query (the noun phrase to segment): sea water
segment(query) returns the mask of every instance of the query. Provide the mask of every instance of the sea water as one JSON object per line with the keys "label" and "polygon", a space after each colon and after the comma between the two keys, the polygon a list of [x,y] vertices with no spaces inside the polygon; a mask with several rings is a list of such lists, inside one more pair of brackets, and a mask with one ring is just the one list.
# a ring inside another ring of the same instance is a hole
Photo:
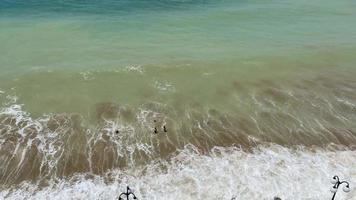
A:
{"label": "sea water", "polygon": [[277,196],[283,199],[330,199],[330,180],[335,174],[350,182],[351,192],[347,194],[339,191],[336,197],[346,199],[356,199],[356,192],[353,188],[356,184],[356,2],[352,0],[333,1],[329,0],[300,1],[282,0],[43,0],[0,0],[0,198],[13,199],[114,199],[130,185],[138,199],[272,199]]}

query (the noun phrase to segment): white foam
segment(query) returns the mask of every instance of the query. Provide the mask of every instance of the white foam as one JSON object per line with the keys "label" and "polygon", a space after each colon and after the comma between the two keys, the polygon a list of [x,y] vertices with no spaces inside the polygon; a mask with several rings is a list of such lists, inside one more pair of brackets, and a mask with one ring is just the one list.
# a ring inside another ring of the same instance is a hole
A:
{"label": "white foam", "polygon": [[[135,137],[135,130],[133,126],[117,121],[112,121],[106,120],[101,130],[95,131],[89,133],[90,137],[88,144],[94,144],[103,138],[101,134],[103,130],[109,138],[110,136],[110,141],[114,144],[116,148],[116,152],[119,157],[127,157],[130,162],[129,164],[134,165],[133,154],[135,150],[142,151],[150,155],[153,147],[144,143],[137,142],[137,140]],[[117,135],[116,131],[120,131]],[[89,148],[93,148],[90,145]],[[93,151],[89,151],[90,153]],[[92,170],[92,165],[91,168]]]}
{"label": "white foam", "polygon": [[79,75],[82,75],[82,78],[86,81],[94,80],[95,79],[94,75],[94,71],[84,71],[79,73],[81,74]]}
{"label": "white foam", "polygon": [[356,184],[356,151],[328,151],[319,149],[311,151],[303,148],[295,150],[275,145],[268,147],[261,147],[250,154],[236,148],[216,148],[210,156],[200,154],[194,147],[188,146],[168,162],[153,163],[141,169],[137,168],[123,171],[118,170],[110,172],[116,180],[112,183],[106,184],[101,176],[96,176],[92,180],[85,179],[83,175],[76,175],[75,181],[62,180],[57,183],[36,191],[37,186],[27,183],[21,185],[11,192],[7,190],[0,192],[0,197],[12,199],[115,199],[117,195],[124,191],[127,185],[134,189],[139,199],[227,199],[235,198],[244,200],[257,199],[271,199],[275,196],[285,199],[331,199],[332,194],[329,190],[331,186],[330,179],[335,174],[339,175],[341,179],[349,181],[351,185],[351,192],[346,194],[341,189],[337,194],[337,199],[356,199],[356,192],[354,188]]}
{"label": "white foam", "polygon": [[137,72],[141,74],[145,73],[144,72],[144,70],[142,66],[140,65],[130,65],[125,67],[124,66],[124,71],[133,72]]}
{"label": "white foam", "polygon": [[[16,124],[17,124],[23,121],[29,121],[32,119],[29,117],[29,113],[26,112],[22,110],[23,105],[19,104],[13,104],[9,106],[4,108],[0,109],[0,115],[6,115],[11,116],[16,119]],[[12,101],[16,102],[16,98],[12,100]]]}
{"label": "white foam", "polygon": [[174,86],[172,84],[167,81],[159,82],[161,81],[155,81],[154,86],[157,89],[162,92],[175,92],[176,90]]}

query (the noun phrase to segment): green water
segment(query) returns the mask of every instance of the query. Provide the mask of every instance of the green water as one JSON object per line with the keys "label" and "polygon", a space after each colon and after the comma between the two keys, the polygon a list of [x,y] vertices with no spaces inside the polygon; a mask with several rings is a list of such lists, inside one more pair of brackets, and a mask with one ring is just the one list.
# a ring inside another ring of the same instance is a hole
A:
{"label": "green water", "polygon": [[297,80],[313,75],[322,74],[327,71],[333,75],[354,73],[356,60],[356,6],[354,1],[279,1],[273,0],[263,1],[105,1],[100,3],[93,1],[83,2],[79,1],[49,2],[35,1],[26,3],[21,1],[10,2],[2,0],[0,4],[0,83],[0,89],[8,94],[18,96],[18,102],[24,104],[26,110],[36,116],[46,113],[77,112],[87,115],[96,103],[109,102],[136,107],[146,102],[157,102],[174,107],[197,103],[203,106],[229,110],[236,102],[235,96],[240,93],[233,89],[234,82],[241,83],[268,80],[283,84],[289,80]]}
{"label": "green water", "polygon": [[[0,24],[0,67],[2,71],[1,88],[8,91],[10,87],[32,113],[55,112],[86,112],[94,102],[114,101],[125,104],[136,104],[148,99],[164,102],[179,98],[206,103],[215,103],[218,99],[214,93],[227,87],[235,80],[248,79],[258,79],[265,76],[273,79],[311,69],[320,71],[333,67],[352,68],[355,61],[354,57],[356,50],[356,28],[352,25],[356,18],[354,1],[317,1],[313,2],[303,1],[293,2],[269,1],[265,2],[251,1],[223,1],[187,6],[168,9],[141,9],[123,12],[103,14],[92,12],[74,13],[44,11],[33,9],[34,13],[18,15],[4,9]],[[157,85],[170,85],[167,90],[157,91]],[[128,71],[127,66],[134,66],[141,71]],[[83,73],[87,73],[89,77],[86,81]]]}
{"label": "green water", "polygon": [[[101,0],[0,0],[0,196],[6,198],[61,199],[115,199],[119,191],[110,186],[110,182],[119,183],[121,188],[134,185],[142,199],[177,199],[186,195],[196,199],[231,199],[234,194],[241,194],[243,199],[272,199],[275,194],[284,199],[327,199],[325,178],[335,174],[351,179],[355,176],[352,165],[355,161],[356,131],[356,0]],[[229,197],[211,193],[213,187],[227,189]],[[90,182],[96,177],[104,182]],[[156,193],[161,186],[164,192]],[[315,167],[304,168],[310,164]],[[207,182],[216,184],[207,186]]]}

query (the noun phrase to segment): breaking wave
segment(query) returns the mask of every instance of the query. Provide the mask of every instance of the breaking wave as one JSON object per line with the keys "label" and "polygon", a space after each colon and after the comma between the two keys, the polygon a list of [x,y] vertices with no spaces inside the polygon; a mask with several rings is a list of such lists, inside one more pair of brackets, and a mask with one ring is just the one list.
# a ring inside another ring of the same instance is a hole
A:
{"label": "breaking wave", "polygon": [[[116,199],[120,193],[124,191],[127,185],[134,189],[134,192],[139,199],[230,199],[234,197],[238,199],[272,199],[277,196],[283,199],[328,199],[332,196],[329,190],[331,186],[330,179],[335,173],[349,181],[351,185],[355,185],[355,170],[356,156],[355,151],[347,150],[328,150],[317,148],[308,148],[300,147],[293,149],[275,145],[262,145],[248,152],[236,147],[225,148],[221,147],[214,147],[209,155],[205,155],[192,145],[188,145],[183,149],[167,160],[156,160],[147,165],[122,169],[109,170],[101,176],[90,173],[78,173],[70,178],[53,179],[45,185],[37,185],[40,183],[24,182],[14,189],[3,190],[0,195],[8,199]],[[355,189],[349,193],[338,193],[338,199],[355,199]]]}

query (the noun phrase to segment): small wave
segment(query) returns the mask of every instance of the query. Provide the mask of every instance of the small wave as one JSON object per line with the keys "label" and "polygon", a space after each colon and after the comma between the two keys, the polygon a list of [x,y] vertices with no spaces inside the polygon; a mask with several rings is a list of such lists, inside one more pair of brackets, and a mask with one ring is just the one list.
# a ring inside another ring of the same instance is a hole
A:
{"label": "small wave", "polygon": [[[234,197],[238,199],[271,199],[275,196],[285,199],[330,199],[332,195],[329,190],[331,177],[336,174],[349,181],[351,185],[355,185],[356,173],[354,165],[356,161],[355,151],[330,151],[317,148],[311,149],[306,148],[292,149],[277,145],[259,146],[250,153],[238,148],[232,148],[214,147],[210,155],[201,154],[197,148],[188,144],[184,149],[167,161],[163,160],[153,162],[145,166],[123,170],[112,170],[101,176],[84,173],[75,175],[69,179],[59,179],[53,180],[46,186],[42,187],[37,184],[26,182],[11,189],[7,189],[0,192],[1,197],[8,199],[115,199],[124,190],[127,185],[134,189],[134,193],[140,199],[230,199]],[[338,199],[354,199],[356,193],[354,189],[349,193],[338,192]]]}
{"label": "small wave", "polygon": [[[236,106],[229,106],[229,111],[219,110],[200,103],[188,103],[178,98],[177,103],[172,104],[159,102],[145,101],[137,105],[120,105],[115,102],[103,102],[92,105],[90,116],[73,113],[56,113],[48,114],[35,118],[24,109],[24,105],[17,103],[17,96],[4,95],[5,101],[0,109],[0,184],[5,188],[20,184],[27,181],[39,181],[44,184],[57,179],[69,178],[82,173],[88,173],[100,176],[111,170],[142,167],[158,159],[166,160],[189,143],[206,155],[210,155],[212,149],[218,146],[223,147],[239,147],[245,151],[251,152],[261,144],[278,144],[292,149],[299,146],[325,148],[335,145],[337,150],[344,149],[354,151],[356,142],[355,127],[353,122],[356,117],[354,110],[354,94],[350,91],[355,91],[355,83],[347,79],[333,81],[339,85],[333,87],[329,85],[330,80],[320,76],[313,79],[287,87],[281,87],[270,81],[254,82],[255,86],[237,82],[232,83],[231,90],[238,90],[239,94],[235,96]],[[310,90],[304,88],[315,87]]]}
{"label": "small wave", "polygon": [[124,71],[135,72],[139,72],[137,73],[143,74],[144,72],[144,68],[140,65],[129,65],[130,66],[126,66],[124,69]]}
{"label": "small wave", "polygon": [[154,86],[157,89],[162,92],[175,92],[176,90],[174,86],[170,83],[166,81],[155,81]]}

